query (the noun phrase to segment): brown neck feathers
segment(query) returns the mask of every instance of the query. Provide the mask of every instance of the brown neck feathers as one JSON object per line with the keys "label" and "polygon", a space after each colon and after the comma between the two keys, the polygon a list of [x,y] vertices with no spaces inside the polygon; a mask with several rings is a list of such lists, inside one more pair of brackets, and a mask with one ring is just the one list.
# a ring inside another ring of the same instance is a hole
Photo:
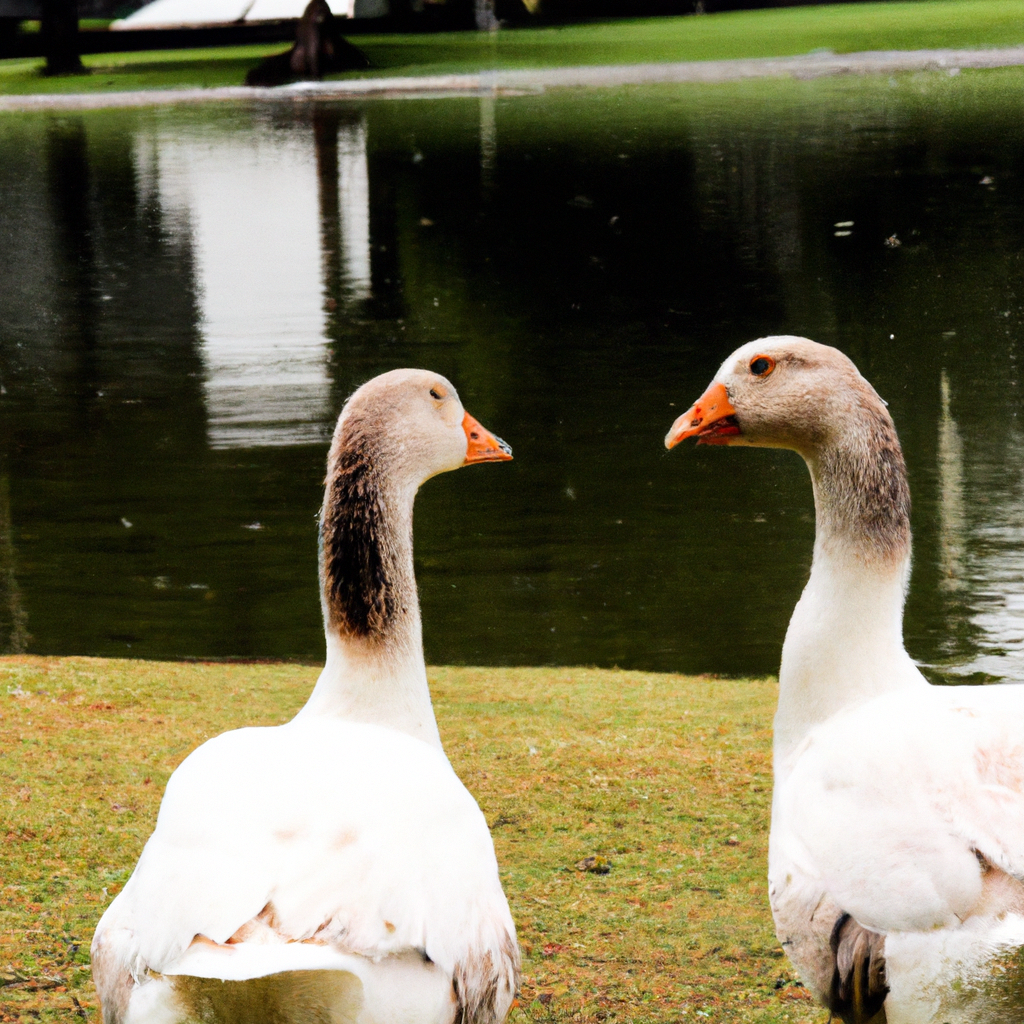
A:
{"label": "brown neck feathers", "polygon": [[336,442],[329,461],[327,487],[320,525],[321,547],[321,582],[328,625],[345,635],[379,640],[386,634],[403,611],[401,588],[403,572],[401,538],[397,536],[384,489],[379,456],[367,436],[356,427]]}
{"label": "brown neck feathers", "polygon": [[891,417],[872,392],[871,399],[858,409],[857,428],[848,432],[839,443],[826,446],[819,452],[817,482],[822,500],[819,512],[832,535],[845,535],[868,554],[887,562],[900,561],[909,554],[911,538],[910,527],[910,495],[904,458]]}

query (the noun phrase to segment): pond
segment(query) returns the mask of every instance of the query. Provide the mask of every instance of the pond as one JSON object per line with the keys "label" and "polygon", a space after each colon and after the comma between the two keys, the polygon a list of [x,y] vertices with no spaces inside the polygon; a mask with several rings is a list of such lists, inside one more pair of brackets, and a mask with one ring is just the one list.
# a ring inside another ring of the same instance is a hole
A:
{"label": "pond", "polygon": [[323,651],[314,560],[326,441],[346,395],[367,377],[401,365],[427,366],[451,377],[469,410],[514,447],[516,461],[448,474],[425,485],[416,505],[416,551],[428,659],[435,663],[599,665],[731,674],[775,672],[788,616],[807,576],[813,535],[813,504],[805,468],[791,453],[662,448],[663,434],[737,344],[766,333],[800,333],[844,349],[889,402],[906,451],[914,500],[915,559],[906,626],[909,651],[940,676],[1024,679],[1024,431],[1020,418],[1024,280],[1024,76],[1011,71],[716,86],[676,86],[354,103],[3,115],[0,132],[0,648],[59,654],[320,659]]}

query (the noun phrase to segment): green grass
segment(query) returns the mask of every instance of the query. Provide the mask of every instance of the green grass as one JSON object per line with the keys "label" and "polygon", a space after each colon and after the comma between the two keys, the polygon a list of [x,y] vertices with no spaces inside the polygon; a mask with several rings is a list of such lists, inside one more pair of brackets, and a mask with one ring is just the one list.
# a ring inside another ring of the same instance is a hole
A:
{"label": "green grass", "polygon": [[21,59],[0,61],[0,94],[73,93],[179,88],[204,88],[242,84],[247,71],[265,56],[282,51],[282,44],[263,44],[248,46],[185,50],[146,51],[129,53],[83,55],[82,60],[89,74],[49,78],[42,76],[43,61],[38,59]]}
{"label": "green grass", "polygon": [[[429,674],[440,726],[453,766],[479,801],[491,825],[524,956],[522,997],[511,1024],[535,1021],[655,1024],[692,1020],[766,1024],[824,1024],[826,1017],[796,984],[774,937],[766,895],[766,847],[770,800],[770,722],[777,691],[773,680],[713,680],[593,669],[432,669]],[[0,1020],[74,1021],[98,1018],[87,958],[91,933],[104,907],[125,882],[152,827],[164,785],[172,769],[202,740],[230,727],[283,722],[300,706],[315,680],[316,668],[285,665],[220,665],[13,657],[0,660],[0,786],[5,814],[0,878]],[[580,872],[574,865],[588,855],[605,856],[613,864],[607,876]]]}
{"label": "green grass", "polygon": [[[79,18],[79,28],[82,30],[106,30],[114,19],[108,18]],[[41,32],[41,23],[37,20],[23,20],[20,24],[20,31],[24,33],[28,33],[32,34]]]}
{"label": "green grass", "polygon": [[[889,2],[722,13],[697,17],[650,18],[559,27],[507,30],[496,33],[456,33],[352,37],[371,59],[375,75],[452,73],[494,69],[697,60],[796,55],[827,48],[839,53],[865,50],[1003,46],[1024,43],[1024,0],[906,0]],[[39,76],[40,60],[0,61],[0,93],[69,92],[241,84],[246,71],[264,55],[283,50],[282,44],[202,50],[90,55],[84,58],[91,75],[48,80]]]}

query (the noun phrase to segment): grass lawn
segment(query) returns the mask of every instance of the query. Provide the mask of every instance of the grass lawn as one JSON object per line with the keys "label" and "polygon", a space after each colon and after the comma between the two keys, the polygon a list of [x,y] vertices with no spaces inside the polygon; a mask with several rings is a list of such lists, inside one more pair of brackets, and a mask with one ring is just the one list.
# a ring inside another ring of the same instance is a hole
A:
{"label": "grass lawn", "polygon": [[[825,48],[840,53],[879,49],[914,49],[944,47],[989,47],[1024,43],[1024,0],[906,0],[889,2],[721,13],[696,17],[653,18],[534,29],[523,28],[492,33],[456,33],[352,37],[372,61],[374,75],[451,73],[494,69],[678,61],[794,55]],[[284,50],[282,43],[214,49],[90,55],[83,58],[91,74],[48,80],[39,76],[40,60],[0,60],[0,93],[70,92],[242,84],[246,71],[265,55]]]}
{"label": "grass lawn", "polygon": [[[98,30],[107,29],[114,19],[110,18],[79,18],[79,27],[83,30]],[[23,20],[20,25],[20,31],[24,33],[37,33],[41,31],[41,23],[37,20]]]}
{"label": "grass lawn", "polygon": [[[682,1020],[782,1024],[824,1024],[826,1017],[796,984],[772,932],[765,882],[770,795],[770,723],[777,691],[771,680],[722,680],[599,670],[449,668],[429,671],[441,732],[455,768],[482,805],[492,829],[524,956],[522,1000],[511,1021],[668,1023]],[[169,772],[203,739],[234,726],[283,722],[302,704],[317,674],[316,668],[288,665],[226,665],[12,657],[0,659],[0,790],[4,811],[0,888],[0,1020],[97,1020],[88,953],[92,930],[104,907],[126,880],[151,829]],[[576,871],[575,863],[592,854],[611,859],[609,875]]]}

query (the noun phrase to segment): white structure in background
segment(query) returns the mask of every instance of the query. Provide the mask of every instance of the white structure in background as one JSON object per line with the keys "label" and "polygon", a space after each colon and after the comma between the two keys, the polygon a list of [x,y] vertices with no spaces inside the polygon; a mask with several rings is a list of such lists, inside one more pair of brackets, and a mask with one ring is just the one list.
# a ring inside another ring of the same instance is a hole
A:
{"label": "white structure in background", "polygon": [[[205,27],[295,19],[300,18],[309,0],[155,0],[125,18],[112,22],[111,28],[117,30]],[[327,0],[334,16],[353,18],[371,18],[384,16],[389,12],[388,0]]]}
{"label": "white structure in background", "polygon": [[[332,423],[331,394],[326,343],[318,185],[312,132],[306,127],[287,131],[218,130],[184,131],[177,127],[137,136],[136,162],[142,187],[156,194],[170,232],[189,234],[194,259],[206,371],[205,390],[209,444],[216,449],[320,443],[327,438]],[[339,127],[340,213],[344,270],[353,300],[370,296],[369,205],[365,126],[359,124]]]}

